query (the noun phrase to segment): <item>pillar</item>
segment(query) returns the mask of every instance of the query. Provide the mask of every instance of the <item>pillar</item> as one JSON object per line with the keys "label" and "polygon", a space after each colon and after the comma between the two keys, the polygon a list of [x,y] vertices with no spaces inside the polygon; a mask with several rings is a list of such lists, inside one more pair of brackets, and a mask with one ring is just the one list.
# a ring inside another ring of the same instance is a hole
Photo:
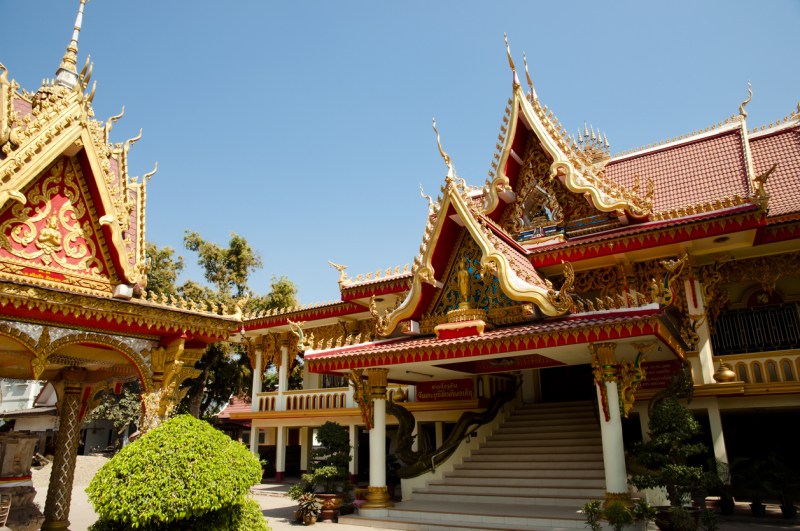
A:
{"label": "pillar", "polygon": [[437,421],[434,426],[435,430],[435,448],[439,448],[442,446],[444,437],[443,436],[443,422]]}
{"label": "pillar", "polygon": [[373,368],[368,370],[368,383],[370,387],[370,395],[373,402],[373,425],[369,433],[370,456],[369,485],[365,503],[361,505],[361,509],[382,509],[394,506],[388,495],[386,483],[386,390],[388,369]]}
{"label": "pillar", "polygon": [[349,468],[350,482],[356,485],[358,477],[358,426],[354,424],[349,426],[350,456]]}
{"label": "pillar", "polygon": [[300,444],[301,448],[300,453],[300,473],[303,474],[308,472],[309,455],[312,444],[310,437],[310,433],[312,430],[308,427],[301,427],[299,434]]}
{"label": "pillar", "polygon": [[279,411],[286,411],[286,398],[285,393],[288,389],[288,341],[285,340],[281,342],[280,353],[280,364],[278,368],[278,392],[276,408]]}
{"label": "pillar", "polygon": [[45,520],[41,529],[46,531],[67,529],[69,525],[69,515],[76,459],[80,437],[83,381],[86,377],[86,371],[82,369],[69,369],[62,372],[64,386],[59,417],[59,427],[56,439],[55,452],[44,512]]}
{"label": "pillar", "polygon": [[697,345],[696,347],[699,365],[699,378],[695,377],[695,381],[700,380],[696,383],[709,384],[715,383],[713,376],[715,370],[713,364],[713,351],[710,339],[710,335],[704,303],[703,289],[699,281],[691,278],[684,281],[689,318],[695,325],[695,332],[698,337]]}
{"label": "pillar", "polygon": [[251,422],[250,439],[249,444],[251,453],[260,459],[259,450],[259,437],[258,439],[259,432],[259,428],[252,423]]}
{"label": "pillar", "polygon": [[262,358],[263,354],[261,349],[257,348],[255,351],[255,360],[252,367],[252,388],[251,401],[252,411],[259,411],[260,408],[258,396],[262,389],[262,376],[263,378],[262,369]]}
{"label": "pillar", "polygon": [[286,443],[286,428],[282,426],[276,427],[276,461],[275,465],[276,467],[275,480],[279,482],[284,481],[285,469]]}
{"label": "pillar", "polygon": [[606,502],[616,499],[625,499],[629,497],[628,490],[620,409],[619,395],[617,381],[619,374],[619,366],[615,358],[615,343],[595,343],[590,345],[600,412],[599,412],[606,484]]}
{"label": "pillar", "polygon": [[707,408],[714,454],[715,458],[720,462],[729,463],[724,437],[719,406],[716,398],[714,398],[712,404]]}

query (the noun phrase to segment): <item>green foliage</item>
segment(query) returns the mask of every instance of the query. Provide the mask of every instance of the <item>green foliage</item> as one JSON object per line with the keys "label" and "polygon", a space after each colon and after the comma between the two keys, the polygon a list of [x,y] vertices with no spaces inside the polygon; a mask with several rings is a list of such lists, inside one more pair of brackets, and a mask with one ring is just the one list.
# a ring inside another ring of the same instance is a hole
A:
{"label": "green foliage", "polygon": [[232,233],[227,248],[220,247],[218,244],[204,240],[197,232],[187,231],[184,236],[184,243],[187,249],[198,253],[198,264],[203,268],[206,280],[216,287],[219,293],[225,296],[245,297],[251,293],[248,284],[249,274],[262,266],[261,257],[254,251],[245,238]]}
{"label": "green foliage", "polygon": [[[101,520],[97,531],[106,529],[103,525],[113,525],[107,529],[142,529],[148,530],[175,529],[265,529],[256,525],[253,504],[246,499],[250,486],[261,481],[261,464],[242,444],[234,441],[208,424],[185,414],[171,419],[124,448],[97,473],[87,489],[89,498]],[[199,522],[214,521],[225,522],[238,520],[250,527],[199,527]]]}
{"label": "green foliage", "polygon": [[617,500],[608,503],[604,511],[605,517],[615,531],[621,531],[625,526],[633,523],[634,519],[633,515],[627,505],[621,501]]}
{"label": "green foliage", "polygon": [[329,421],[319,427],[316,434],[316,438],[319,445],[312,450],[311,456],[315,463],[315,467],[312,472],[325,493],[332,493],[342,490],[348,474],[348,465],[351,459],[348,429],[335,422]]}
{"label": "green foliage", "polygon": [[99,404],[86,415],[86,420],[92,421],[97,420],[110,420],[114,428],[114,438],[113,445],[115,449],[121,448],[121,437],[127,430],[130,425],[139,422],[142,411],[142,406],[140,397],[141,387],[138,382],[129,386],[125,386],[119,395],[115,395],[110,391],[103,394]]}
{"label": "green foliage", "polygon": [[323,505],[320,499],[313,493],[303,493],[297,500],[299,507],[299,512],[301,517],[310,516],[318,516],[322,509]]}
{"label": "green foliage", "polygon": [[697,528],[697,524],[693,517],[687,509],[683,507],[674,505],[669,508],[669,516],[673,531],[695,531]]}
{"label": "green foliage", "polygon": [[170,247],[158,248],[155,244],[146,243],[146,251],[148,263],[147,284],[147,290],[156,293],[168,295],[177,295],[177,280],[184,267],[183,257],[174,258],[174,250]]}
{"label": "green foliage", "polygon": [[654,520],[657,514],[657,509],[644,498],[635,498],[631,510],[631,511],[635,520],[644,522],[645,530],[649,522]]}
{"label": "green foliage", "polygon": [[592,500],[585,503],[581,509],[581,512],[585,515],[586,525],[591,531],[600,531],[602,528],[602,521],[603,515],[602,502],[598,500]]}
{"label": "green foliage", "polygon": [[681,405],[675,396],[665,396],[653,405],[649,425],[650,440],[638,446],[635,452],[635,459],[630,482],[638,489],[665,487],[671,506],[679,506],[686,501],[691,493],[703,484],[703,467],[687,465],[687,459],[704,451],[706,446],[691,441],[700,433],[700,426],[690,411]]}
{"label": "green foliage", "polygon": [[705,531],[718,531],[720,527],[718,521],[716,513],[713,510],[707,509],[702,512],[700,517],[700,521]]}

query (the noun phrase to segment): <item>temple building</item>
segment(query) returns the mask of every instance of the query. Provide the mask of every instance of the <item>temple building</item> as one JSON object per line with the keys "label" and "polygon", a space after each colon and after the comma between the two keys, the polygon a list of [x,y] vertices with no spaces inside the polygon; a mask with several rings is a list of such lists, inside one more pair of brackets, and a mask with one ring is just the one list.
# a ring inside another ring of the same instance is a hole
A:
{"label": "temple building", "polygon": [[[125,382],[138,381],[143,391],[145,424],[151,425],[170,414],[185,392],[180,385],[200,372],[193,368],[208,343],[225,340],[240,327],[241,316],[201,303],[148,295],[145,249],[145,217],[146,185],[153,172],[140,179],[128,174],[128,152],[139,137],[116,144],[109,139],[114,124],[122,114],[102,122],[95,119],[92,104],[96,86],[91,84],[92,64],[77,69],[78,40],[85,1],[81,0],[74,31],[54,78],[31,92],[22,89],[0,63],[0,378],[11,380],[39,380],[51,383],[57,395],[58,425],[53,466],[41,529],[66,529],[82,418],[106,393],[118,393]],[[25,522],[33,526],[41,515],[32,503],[34,494],[29,467],[37,436],[20,433],[0,433],[0,494],[11,496],[10,525]]]}
{"label": "temple building", "polygon": [[[445,519],[449,525],[520,529],[529,526],[584,527],[578,508],[588,499],[629,497],[625,451],[647,436],[649,402],[681,370],[690,371],[694,398],[689,405],[705,427],[707,443],[717,460],[790,451],[785,426],[796,425],[800,414],[800,239],[800,107],[775,123],[751,129],[747,122],[748,95],[734,115],[707,129],[613,156],[604,135],[587,127],[571,138],[537,96],[525,66],[528,89],[523,88],[509,50],[512,82],[489,175],[483,186],[472,186],[457,173],[436,132],[437,145],[446,166],[440,196],[431,199],[419,252],[410,268],[393,268],[351,277],[342,265],[330,263],[339,273],[340,300],[332,303],[245,316],[245,330],[255,377],[250,411],[240,403],[225,418],[248,423],[251,451],[269,459],[278,480],[308,470],[314,428],[331,419],[349,428],[353,447],[350,473],[368,485],[359,516],[347,522],[426,526]],[[278,369],[278,389],[262,389],[261,375],[270,364]],[[289,390],[287,376],[303,358],[303,389]],[[389,494],[394,470],[402,479],[401,493]],[[400,467],[387,467],[387,455],[395,456]]]}

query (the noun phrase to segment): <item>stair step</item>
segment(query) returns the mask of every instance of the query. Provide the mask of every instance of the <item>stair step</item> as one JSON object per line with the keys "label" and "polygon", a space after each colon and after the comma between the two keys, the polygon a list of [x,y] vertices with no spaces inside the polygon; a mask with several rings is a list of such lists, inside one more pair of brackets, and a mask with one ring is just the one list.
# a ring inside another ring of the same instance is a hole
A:
{"label": "stair step", "polygon": [[544,445],[523,447],[525,446],[503,447],[489,447],[483,446],[471,454],[474,456],[493,455],[514,456],[522,455],[553,454],[566,454],[579,453],[577,454],[596,453],[602,455],[602,444],[592,444],[590,445],[556,446],[546,446]]}
{"label": "stair step", "polygon": [[569,470],[573,469],[578,470],[604,470],[604,464],[602,459],[597,458],[580,460],[574,459],[574,456],[570,456],[571,461],[561,461],[554,459],[549,460],[527,461],[524,468],[520,468],[520,460],[510,461],[504,461],[499,459],[491,460],[486,459],[482,460],[472,461],[468,459],[459,466],[459,470],[501,470],[505,471],[518,470]]}
{"label": "stair step", "polygon": [[600,437],[572,438],[568,437],[556,437],[545,439],[531,439],[527,441],[516,439],[507,440],[503,439],[498,439],[493,437],[481,446],[481,448],[512,448],[527,447],[525,448],[559,445],[578,447],[593,446],[602,446],[602,442]]}
{"label": "stair step", "polygon": [[551,493],[545,492],[527,495],[514,495],[510,492],[500,491],[496,494],[487,494],[485,489],[472,492],[462,489],[438,490],[429,488],[414,492],[414,499],[420,501],[458,503],[468,504],[480,502],[501,505],[528,505],[532,506],[541,505],[567,507],[575,511],[590,499],[603,499],[605,492],[601,489],[575,489],[574,494],[560,491]]}
{"label": "stair step", "polygon": [[498,476],[468,477],[460,477],[449,475],[445,480],[430,483],[428,487],[437,486],[459,486],[476,487],[488,489],[502,488],[525,489],[531,488],[542,489],[552,488],[556,489],[593,488],[603,489],[605,485],[605,478],[588,478],[584,476],[571,478],[555,477],[502,477]]}
{"label": "stair step", "polygon": [[451,479],[462,478],[480,478],[509,480],[518,478],[525,479],[568,479],[577,478],[591,480],[597,479],[605,480],[604,471],[602,466],[595,468],[577,467],[573,469],[555,468],[543,468],[535,469],[529,468],[521,469],[515,464],[506,469],[499,469],[495,466],[484,468],[466,468],[461,465],[455,468],[447,477]]}
{"label": "stair step", "polygon": [[528,433],[504,433],[501,428],[490,437],[489,442],[496,441],[519,440],[548,440],[553,438],[554,436],[580,439],[587,438],[600,438],[600,433],[597,429],[588,430],[565,430],[542,432],[535,429]]}

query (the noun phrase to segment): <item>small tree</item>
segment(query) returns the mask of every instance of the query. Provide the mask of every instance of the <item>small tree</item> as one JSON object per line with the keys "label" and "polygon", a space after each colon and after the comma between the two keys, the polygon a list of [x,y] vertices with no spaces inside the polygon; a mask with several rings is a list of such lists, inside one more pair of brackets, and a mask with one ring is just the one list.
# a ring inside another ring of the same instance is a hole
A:
{"label": "small tree", "polygon": [[91,531],[127,531],[131,530],[152,531],[177,530],[266,531],[266,525],[257,504],[248,498],[249,487],[261,480],[261,463],[242,445],[205,423],[185,414],[167,421],[124,448],[97,473],[87,489],[90,500],[100,518]]}
{"label": "small tree", "polygon": [[680,507],[703,482],[704,474],[702,467],[689,465],[688,458],[705,452],[705,445],[693,441],[701,431],[700,425],[689,410],[680,403],[679,398],[686,393],[687,385],[685,372],[681,374],[664,393],[653,399],[650,412],[649,432],[650,440],[636,448],[630,483],[639,489],[664,487],[671,506]]}
{"label": "small tree", "polygon": [[138,383],[125,386],[119,396],[107,391],[101,399],[100,403],[86,415],[86,421],[109,420],[113,426],[113,436],[112,445],[115,451],[119,450],[122,445],[122,437],[131,425],[139,422],[142,412],[142,404],[140,396],[141,387]]}
{"label": "small tree", "polygon": [[316,438],[319,446],[313,449],[312,454],[315,464],[312,474],[316,476],[318,482],[326,493],[334,493],[343,489],[348,475],[348,466],[351,459],[349,434],[347,429],[335,422],[329,421],[318,427]]}

